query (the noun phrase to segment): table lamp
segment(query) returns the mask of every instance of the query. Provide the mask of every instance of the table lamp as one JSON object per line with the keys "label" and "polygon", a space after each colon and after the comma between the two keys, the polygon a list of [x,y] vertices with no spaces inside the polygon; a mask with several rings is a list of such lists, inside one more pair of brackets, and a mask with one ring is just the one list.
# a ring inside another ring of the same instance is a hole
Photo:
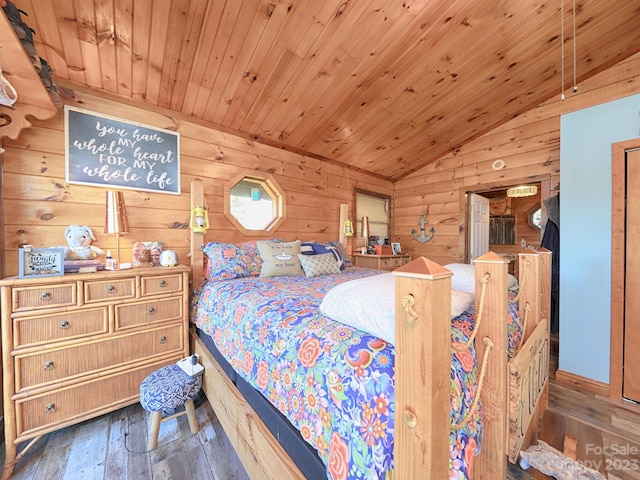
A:
{"label": "table lamp", "polygon": [[125,208],[123,192],[110,190],[107,190],[106,195],[106,208],[105,227],[104,232],[110,234],[116,234],[116,269],[120,269],[119,244],[119,236],[128,233],[128,221]]}

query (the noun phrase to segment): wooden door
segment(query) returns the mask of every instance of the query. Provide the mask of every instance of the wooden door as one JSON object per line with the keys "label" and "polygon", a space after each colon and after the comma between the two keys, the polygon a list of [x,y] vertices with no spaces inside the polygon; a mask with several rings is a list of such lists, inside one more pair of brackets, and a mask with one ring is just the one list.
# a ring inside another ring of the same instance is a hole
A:
{"label": "wooden door", "polygon": [[470,194],[470,259],[472,260],[481,255],[489,251],[489,234],[490,212],[490,200],[477,194]]}
{"label": "wooden door", "polygon": [[640,402],[640,150],[631,150],[626,152],[626,195],[627,199],[626,210],[626,235],[625,242],[626,260],[625,264],[624,343],[623,374],[623,397]]}

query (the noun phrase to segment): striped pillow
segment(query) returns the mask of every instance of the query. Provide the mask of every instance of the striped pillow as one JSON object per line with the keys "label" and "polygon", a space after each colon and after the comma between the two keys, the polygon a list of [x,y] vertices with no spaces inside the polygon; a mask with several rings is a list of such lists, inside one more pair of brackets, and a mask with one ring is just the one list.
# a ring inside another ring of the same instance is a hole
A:
{"label": "striped pillow", "polygon": [[298,254],[298,257],[306,277],[313,277],[322,275],[337,274],[341,273],[340,266],[336,261],[334,255],[330,252],[325,254],[311,255]]}

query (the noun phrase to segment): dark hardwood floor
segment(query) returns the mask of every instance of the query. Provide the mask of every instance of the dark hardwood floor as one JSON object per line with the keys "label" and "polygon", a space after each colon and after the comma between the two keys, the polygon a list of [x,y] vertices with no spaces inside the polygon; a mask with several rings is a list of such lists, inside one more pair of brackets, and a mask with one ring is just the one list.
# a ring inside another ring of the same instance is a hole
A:
{"label": "dark hardwood floor", "polygon": [[[138,403],[103,416],[46,435],[33,446],[15,468],[12,479],[17,480],[190,480],[249,480],[206,398],[201,394],[194,403],[201,431],[192,435],[185,415],[161,423],[158,448],[146,453],[148,415]],[[4,465],[4,443],[1,454]]]}
{"label": "dark hardwood floor", "polygon": [[[13,478],[17,480],[122,480],[126,479],[201,480],[244,480],[248,478],[206,399],[201,395],[195,403],[201,431],[194,435],[190,431],[185,415],[162,423],[158,448],[151,452],[146,452],[147,413],[137,404],[47,435],[37,442],[16,467]],[[555,448],[570,454],[575,450],[575,459],[599,471],[609,480],[640,480],[640,405],[626,402],[621,404],[592,394],[580,392],[554,382],[553,373],[557,368],[557,351],[552,348],[549,408],[541,422],[541,438]],[[517,465],[509,465],[508,480],[536,480],[552,478],[531,469],[524,471]],[[0,455],[3,464],[4,451],[2,447]]]}

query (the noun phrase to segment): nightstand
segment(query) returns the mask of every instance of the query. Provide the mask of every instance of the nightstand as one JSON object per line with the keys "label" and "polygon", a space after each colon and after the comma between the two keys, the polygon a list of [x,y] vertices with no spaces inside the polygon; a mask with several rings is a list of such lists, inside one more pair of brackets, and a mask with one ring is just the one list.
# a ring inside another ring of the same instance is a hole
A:
{"label": "nightstand", "polygon": [[381,270],[393,270],[411,261],[411,255],[399,254],[376,255],[370,254],[353,254],[355,266]]}
{"label": "nightstand", "polygon": [[28,440],[32,443],[46,433],[107,413],[138,401],[140,383],[150,373],[188,355],[188,316],[189,268],[185,266],[171,267],[151,267],[37,278],[10,277],[0,281],[6,461],[5,476],[13,470],[18,443]]}

